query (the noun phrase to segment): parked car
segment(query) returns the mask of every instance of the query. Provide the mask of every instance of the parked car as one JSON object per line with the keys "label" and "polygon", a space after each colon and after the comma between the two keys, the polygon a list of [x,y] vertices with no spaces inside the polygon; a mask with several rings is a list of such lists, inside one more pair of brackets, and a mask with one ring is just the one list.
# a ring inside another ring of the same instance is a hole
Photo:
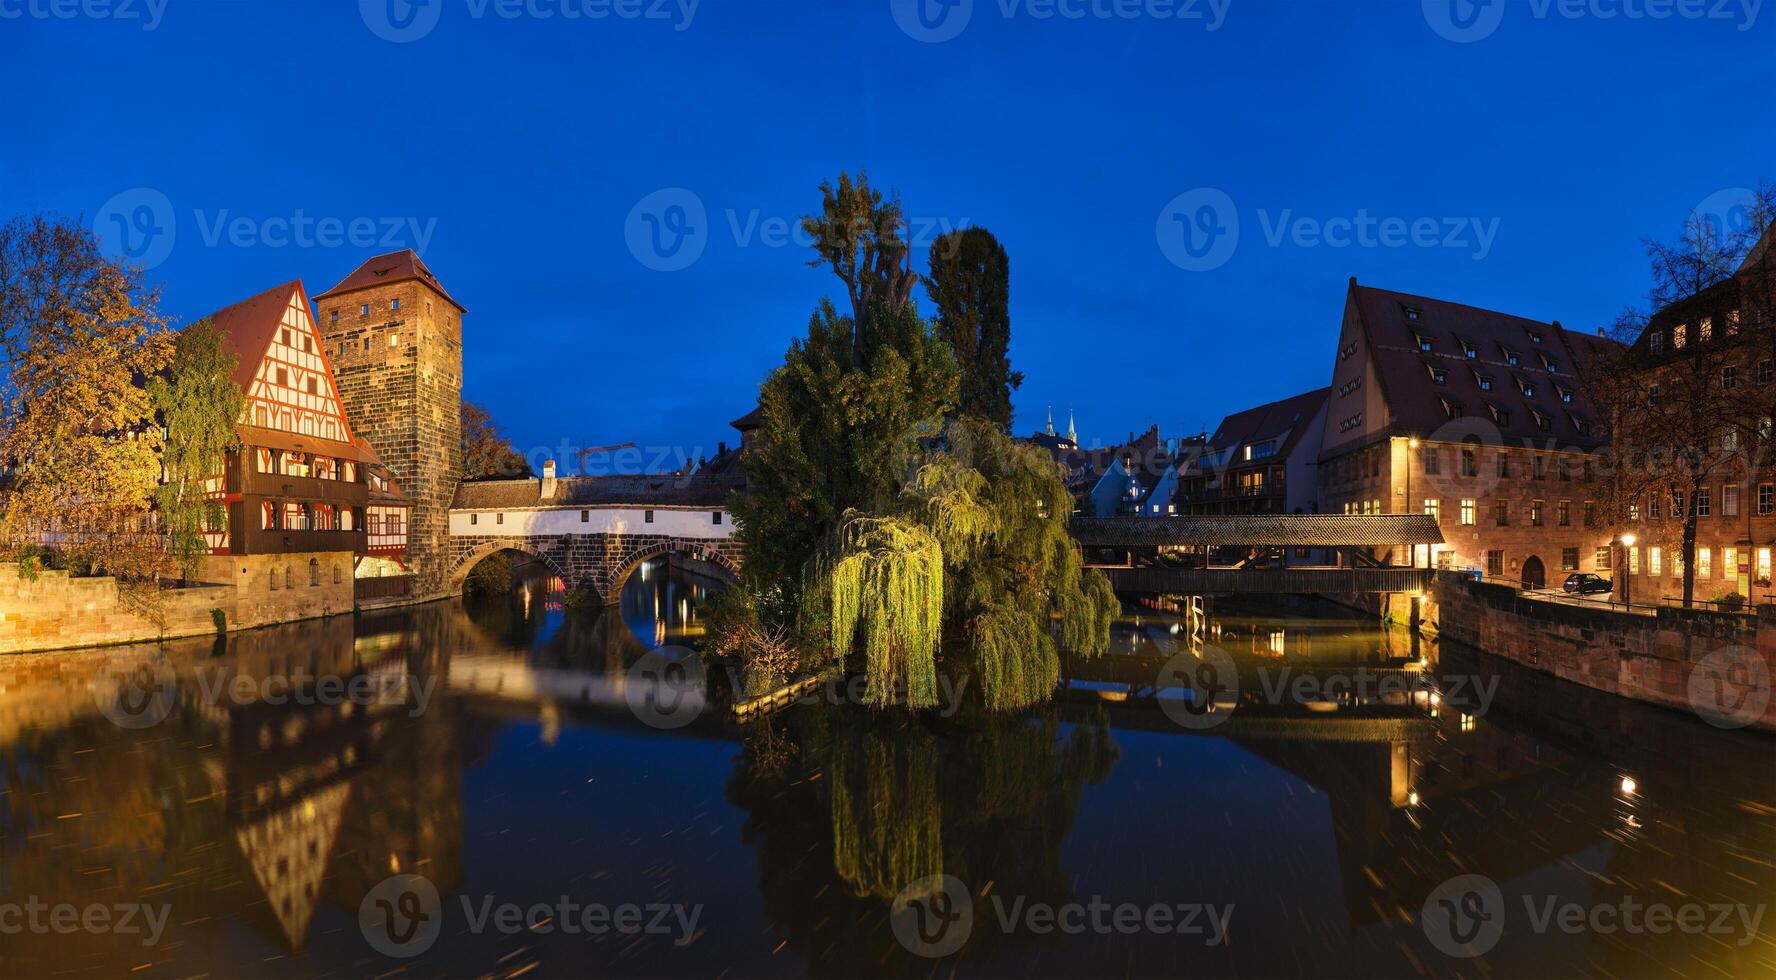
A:
{"label": "parked car", "polygon": [[1583,595],[1609,593],[1613,591],[1613,582],[1591,573],[1575,573],[1567,577],[1563,584],[1563,590],[1570,594]]}

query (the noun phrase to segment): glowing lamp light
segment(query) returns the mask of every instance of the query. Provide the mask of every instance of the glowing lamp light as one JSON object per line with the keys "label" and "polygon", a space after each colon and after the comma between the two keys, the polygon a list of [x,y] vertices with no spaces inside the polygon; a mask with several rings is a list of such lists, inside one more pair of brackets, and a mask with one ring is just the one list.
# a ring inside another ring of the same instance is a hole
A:
{"label": "glowing lamp light", "polygon": [[1409,806],[1418,806],[1420,799],[1419,795],[1415,790],[1408,793],[1407,802]]}
{"label": "glowing lamp light", "polygon": [[1629,776],[1623,776],[1620,785],[1620,789],[1623,795],[1631,796],[1637,794],[1638,785],[1635,779]]}
{"label": "glowing lamp light", "polygon": [[1637,540],[1637,536],[1631,533],[1622,534],[1622,541],[1625,547],[1633,547]]}

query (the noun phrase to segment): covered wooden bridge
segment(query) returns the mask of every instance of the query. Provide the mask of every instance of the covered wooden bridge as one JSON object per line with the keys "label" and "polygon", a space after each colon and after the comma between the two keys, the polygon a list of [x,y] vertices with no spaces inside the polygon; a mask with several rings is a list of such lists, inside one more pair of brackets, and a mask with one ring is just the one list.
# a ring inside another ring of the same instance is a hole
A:
{"label": "covered wooden bridge", "polygon": [[[1384,563],[1373,556],[1394,553],[1415,554],[1418,546],[1444,543],[1437,518],[1427,515],[1311,515],[1290,515],[1074,518],[1070,530],[1083,549],[1117,549],[1128,556],[1125,564],[1097,564],[1119,592],[1180,595],[1238,593],[1279,594],[1344,593],[1407,593],[1429,588],[1432,570]],[[1331,564],[1297,564],[1293,554],[1305,550],[1334,558]],[[1233,564],[1214,564],[1216,550],[1244,552]],[[1186,551],[1181,564],[1160,558],[1161,552]],[[1285,557],[1280,562],[1272,554],[1279,548]]]}

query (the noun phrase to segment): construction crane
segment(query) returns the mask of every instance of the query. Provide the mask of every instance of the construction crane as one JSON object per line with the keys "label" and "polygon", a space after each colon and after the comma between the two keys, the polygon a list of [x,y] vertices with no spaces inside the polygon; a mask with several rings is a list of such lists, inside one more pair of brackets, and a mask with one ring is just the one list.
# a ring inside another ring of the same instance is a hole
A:
{"label": "construction crane", "polygon": [[610,452],[636,448],[633,442],[623,444],[585,448],[580,450],[578,454],[580,475],[587,475],[586,468],[587,457],[594,454]]}

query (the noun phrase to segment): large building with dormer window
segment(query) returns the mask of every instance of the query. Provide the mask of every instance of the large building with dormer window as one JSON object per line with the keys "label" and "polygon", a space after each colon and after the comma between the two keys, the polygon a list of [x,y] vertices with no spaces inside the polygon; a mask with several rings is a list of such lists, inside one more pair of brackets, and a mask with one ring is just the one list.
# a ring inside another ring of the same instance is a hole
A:
{"label": "large building with dormer window", "polygon": [[1608,522],[1590,488],[1594,455],[1601,446],[1593,408],[1579,388],[1580,364],[1610,340],[1566,331],[1556,322],[1543,322],[1441,300],[1358,285],[1353,277],[1348,290],[1321,442],[1318,478],[1321,511],[1352,514],[1428,513],[1438,517],[1446,544],[1377,558],[1479,572],[1485,579],[1556,588],[1573,571],[1611,574],[1614,559]]}
{"label": "large building with dormer window", "polygon": [[206,580],[235,583],[243,602],[261,606],[257,611],[243,605],[242,617],[265,622],[283,618],[278,609],[307,610],[308,615],[348,611],[354,606],[355,580],[369,572],[378,577],[400,577],[405,550],[408,503],[368,442],[355,436],[341,403],[328,358],[315,328],[303,283],[292,280],[212,314],[210,319],[237,363],[234,378],[245,394],[243,416],[237,427],[241,447],[229,454],[224,473],[211,484],[212,495],[225,504],[225,521],[207,533],[211,554],[204,569]]}

